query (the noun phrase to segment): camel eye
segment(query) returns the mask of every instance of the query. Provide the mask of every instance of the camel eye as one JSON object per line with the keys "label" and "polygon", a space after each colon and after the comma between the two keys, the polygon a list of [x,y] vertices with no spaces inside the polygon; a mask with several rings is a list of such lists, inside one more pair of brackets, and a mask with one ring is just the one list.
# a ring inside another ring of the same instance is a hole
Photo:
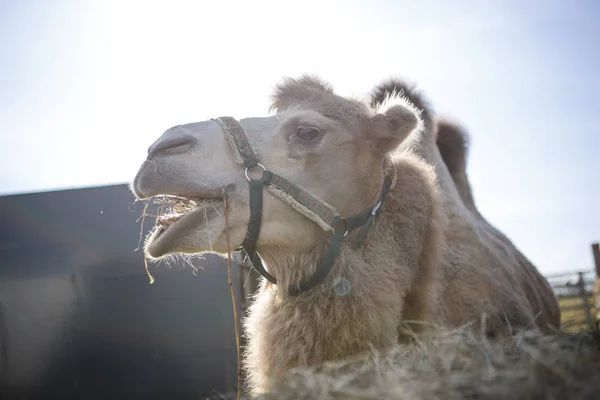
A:
{"label": "camel eye", "polygon": [[301,139],[305,141],[309,141],[313,140],[318,136],[319,132],[320,132],[318,128],[313,127],[309,126],[299,126],[297,130],[296,135]]}

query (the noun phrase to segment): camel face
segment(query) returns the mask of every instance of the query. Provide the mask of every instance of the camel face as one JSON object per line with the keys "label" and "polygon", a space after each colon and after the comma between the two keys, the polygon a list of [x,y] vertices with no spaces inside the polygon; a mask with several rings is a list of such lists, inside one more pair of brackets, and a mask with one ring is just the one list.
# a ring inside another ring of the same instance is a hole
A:
{"label": "camel face", "polygon": [[[352,215],[373,204],[379,196],[383,178],[383,162],[387,152],[412,131],[420,120],[410,105],[388,105],[381,112],[373,111],[361,103],[337,96],[311,80],[282,84],[276,95],[276,115],[263,118],[246,118],[239,122],[265,168],[281,176],[332,206],[343,216]],[[152,232],[146,244],[148,256],[157,258],[174,253],[200,253],[210,251],[224,254],[227,250],[223,196],[227,197],[230,239],[232,248],[240,246],[246,234],[249,216],[249,185],[244,173],[244,165],[236,161],[236,155],[220,125],[214,120],[176,126],[166,131],[148,150],[148,156],[132,182],[131,189],[138,199],[160,195],[173,195],[193,201],[194,207],[182,215],[166,215],[161,218],[161,225]],[[271,248],[297,250],[305,249],[327,239],[326,233],[315,223],[264,189],[262,224],[258,244],[264,252]],[[250,178],[259,177],[262,169],[255,167],[249,171]]]}

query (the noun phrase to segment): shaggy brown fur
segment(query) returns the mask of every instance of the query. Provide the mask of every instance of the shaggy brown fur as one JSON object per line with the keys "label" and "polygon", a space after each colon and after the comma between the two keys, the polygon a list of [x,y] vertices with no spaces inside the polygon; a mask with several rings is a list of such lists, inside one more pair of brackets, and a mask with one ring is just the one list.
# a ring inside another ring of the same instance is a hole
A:
{"label": "shaggy brown fur", "polygon": [[314,76],[306,75],[297,79],[287,78],[275,88],[272,98],[271,111],[283,112],[292,108],[307,108],[312,110],[316,110],[324,116],[343,124],[348,129],[356,133],[362,133],[366,126],[363,124],[368,124],[370,112],[365,104],[340,97],[333,93],[333,88],[327,83],[320,80]]}
{"label": "shaggy brown fur", "polygon": [[452,175],[466,171],[466,161],[468,150],[468,134],[456,124],[449,120],[437,119],[436,143],[444,161]]}
{"label": "shaggy brown fur", "polygon": [[423,94],[415,85],[399,79],[390,79],[375,87],[371,93],[370,104],[374,109],[390,97],[399,96],[405,96],[419,110],[427,128],[435,132],[436,144],[442,158],[451,175],[464,202],[469,204],[473,203],[470,185],[466,176],[466,162],[468,151],[469,137],[466,131],[456,123],[448,119],[434,118],[432,107]]}
{"label": "shaggy brown fur", "polygon": [[436,122],[436,143],[442,158],[447,167],[461,197],[466,207],[475,212],[478,212],[473,197],[471,186],[467,176],[466,168],[469,139],[468,134],[458,124],[446,119],[438,119]]}
{"label": "shaggy brown fur", "polygon": [[[415,86],[399,79],[392,79],[377,86],[372,92],[371,101],[372,106],[379,104],[384,99],[397,93],[401,93],[420,109],[425,118],[431,121],[433,137],[442,162],[436,157],[436,152],[431,151],[432,140],[412,143],[413,149],[419,146],[429,163],[435,165],[440,180],[444,181],[447,172],[454,185],[447,179],[446,185],[441,185],[446,189],[451,189],[455,187],[462,203],[469,211],[464,216],[472,215],[477,221],[473,226],[480,226],[483,232],[487,233],[492,241],[487,243],[488,249],[495,248],[504,252],[504,256],[513,259],[508,265],[513,265],[513,277],[521,288],[520,292],[537,312],[536,317],[538,326],[544,330],[548,327],[558,327],[560,323],[560,312],[556,298],[547,281],[539,273],[533,265],[514,245],[507,237],[485,219],[476,207],[466,169],[466,162],[469,145],[469,136],[465,130],[456,123],[448,119],[435,117],[431,107],[423,95],[415,90]],[[448,212],[461,214],[460,205],[452,194],[452,190],[444,190],[445,194],[445,206]],[[444,169],[440,164],[444,164]]]}
{"label": "shaggy brown fur", "polygon": [[416,84],[411,84],[407,81],[399,79],[389,79],[389,80],[382,82],[373,89],[370,98],[370,105],[374,110],[390,98],[401,96],[406,97],[416,108],[420,112],[420,116],[424,122],[426,129],[432,129],[434,119],[431,106],[421,91],[418,89]]}
{"label": "shaggy brown fur", "polygon": [[[427,319],[435,281],[431,279],[437,264],[440,236],[440,208],[434,175],[429,167],[415,157],[406,155],[394,163],[397,174],[397,181],[382,209],[382,216],[373,226],[363,248],[357,248],[354,244],[357,233],[351,234],[342,248],[333,270],[323,283],[313,290],[296,297],[281,296],[286,287],[306,279],[312,274],[325,249],[325,244],[292,253],[285,249],[263,249],[262,254],[269,268],[278,278],[280,284],[277,289],[264,280],[259,288],[244,325],[249,340],[244,357],[249,386],[257,393],[269,389],[280,373],[296,365],[313,365],[367,351],[373,346],[377,348],[390,348],[398,342],[400,325],[404,318],[422,321]],[[361,126],[374,127],[386,132],[388,128],[379,127],[380,118],[384,118],[385,126],[396,128],[388,137],[381,133],[376,133],[376,139],[384,141],[389,151],[400,143],[410,128],[400,122],[407,120],[406,107],[382,105],[377,115],[371,116],[365,105],[325,92],[318,101],[314,101],[314,85],[296,92],[295,81],[289,86],[282,86],[276,99],[286,98],[285,104],[293,103],[321,112],[327,112],[330,118],[344,117],[343,109],[360,123],[354,123],[354,130]],[[372,163],[375,167],[362,186],[367,187],[377,182],[358,210],[374,203],[382,183],[382,168],[380,164]],[[338,295],[332,288],[338,279],[345,279],[351,283],[351,292],[344,296]],[[374,131],[357,131],[359,143],[374,136]],[[283,106],[278,102],[278,111]]]}
{"label": "shaggy brown fur", "polygon": [[[462,199],[437,187],[438,179],[445,179],[436,175],[429,153],[412,144],[394,157],[398,181],[363,250],[345,246],[332,273],[321,288],[298,298],[275,298],[272,286],[263,282],[245,324],[249,340],[245,361],[251,386],[259,392],[271,386],[277,374],[293,366],[312,365],[365,351],[371,346],[382,350],[406,338],[396,333],[402,323],[411,325],[412,330],[419,331],[431,324],[442,326],[457,326],[479,318],[483,313],[488,316],[487,332],[492,334],[506,332],[513,328],[558,326],[555,299],[544,279],[511,244],[500,245],[481,237],[496,233],[460,214],[452,206]],[[281,112],[291,106],[315,110],[337,120],[347,119],[347,125],[357,130],[368,128],[370,124],[363,104],[336,96],[328,84],[317,84],[313,78],[289,81],[278,87],[273,108]],[[292,271],[305,272],[296,276],[307,277],[325,248],[322,244],[301,254],[266,254],[267,264],[281,277]],[[423,107],[427,104],[414,89],[406,86],[371,103],[379,108],[403,98]],[[431,109],[423,108],[420,113],[428,122],[421,138],[435,147]],[[352,282],[352,292],[342,298],[329,289],[340,276]],[[358,132],[360,137],[369,137],[369,132]],[[391,152],[400,142],[388,147]]]}
{"label": "shaggy brown fur", "polygon": [[435,132],[436,144],[442,159],[448,170],[465,205],[474,211],[476,210],[469,181],[466,174],[466,162],[469,145],[469,137],[466,131],[456,123],[448,119],[434,117],[431,105],[422,92],[418,91],[415,85],[399,79],[391,79],[376,86],[371,93],[370,101],[371,107],[376,107],[391,96],[401,95],[407,97],[420,111],[426,127]]}

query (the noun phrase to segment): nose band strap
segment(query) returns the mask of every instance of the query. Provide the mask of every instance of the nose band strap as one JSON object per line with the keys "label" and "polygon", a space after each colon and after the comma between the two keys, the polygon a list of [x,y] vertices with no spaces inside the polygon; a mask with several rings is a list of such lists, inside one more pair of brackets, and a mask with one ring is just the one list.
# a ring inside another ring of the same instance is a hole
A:
{"label": "nose band strap", "polygon": [[236,162],[244,164],[247,169],[249,169],[258,166],[258,159],[257,152],[253,147],[249,139],[245,134],[241,126],[238,121],[231,117],[220,117],[213,120],[219,123],[232,149]]}

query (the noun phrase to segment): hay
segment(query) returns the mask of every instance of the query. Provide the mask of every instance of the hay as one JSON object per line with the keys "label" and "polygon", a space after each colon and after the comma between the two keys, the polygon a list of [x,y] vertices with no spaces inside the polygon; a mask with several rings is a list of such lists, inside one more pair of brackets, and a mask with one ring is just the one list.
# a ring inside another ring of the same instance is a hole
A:
{"label": "hay", "polygon": [[[142,214],[142,218],[146,216],[157,218],[164,215],[179,213],[184,213],[193,210],[198,206],[197,202],[186,198],[170,195],[157,195],[145,200],[146,204]],[[154,212],[148,212],[153,210],[152,206],[155,206]]]}
{"label": "hay", "polygon": [[[154,224],[146,237],[148,237],[159,226],[159,217],[180,213],[182,214],[192,210],[198,206],[197,203],[189,199],[176,196],[164,195],[157,195],[145,200],[145,204],[141,214],[136,222],[141,220],[140,233],[138,245],[134,251],[138,251],[140,249],[143,238],[143,230],[146,217],[150,217],[155,219]],[[144,253],[144,259],[145,271],[149,278],[149,283],[153,284],[155,280],[149,270],[147,257]],[[155,210],[151,206],[158,206]]]}
{"label": "hay", "polygon": [[371,353],[368,358],[356,359],[309,369],[297,369],[290,371],[280,385],[256,400],[317,399],[376,400],[389,399],[417,400],[432,399],[600,399],[600,332],[597,330],[572,334],[558,333],[551,335],[542,335],[532,332],[523,332],[505,340],[483,338],[463,330],[423,335],[413,344],[399,346],[387,354]]}
{"label": "hay", "polygon": [[153,284],[155,280],[152,274],[150,273],[148,265],[148,260],[144,253],[144,258],[145,270],[149,278],[149,283],[152,284]]}

